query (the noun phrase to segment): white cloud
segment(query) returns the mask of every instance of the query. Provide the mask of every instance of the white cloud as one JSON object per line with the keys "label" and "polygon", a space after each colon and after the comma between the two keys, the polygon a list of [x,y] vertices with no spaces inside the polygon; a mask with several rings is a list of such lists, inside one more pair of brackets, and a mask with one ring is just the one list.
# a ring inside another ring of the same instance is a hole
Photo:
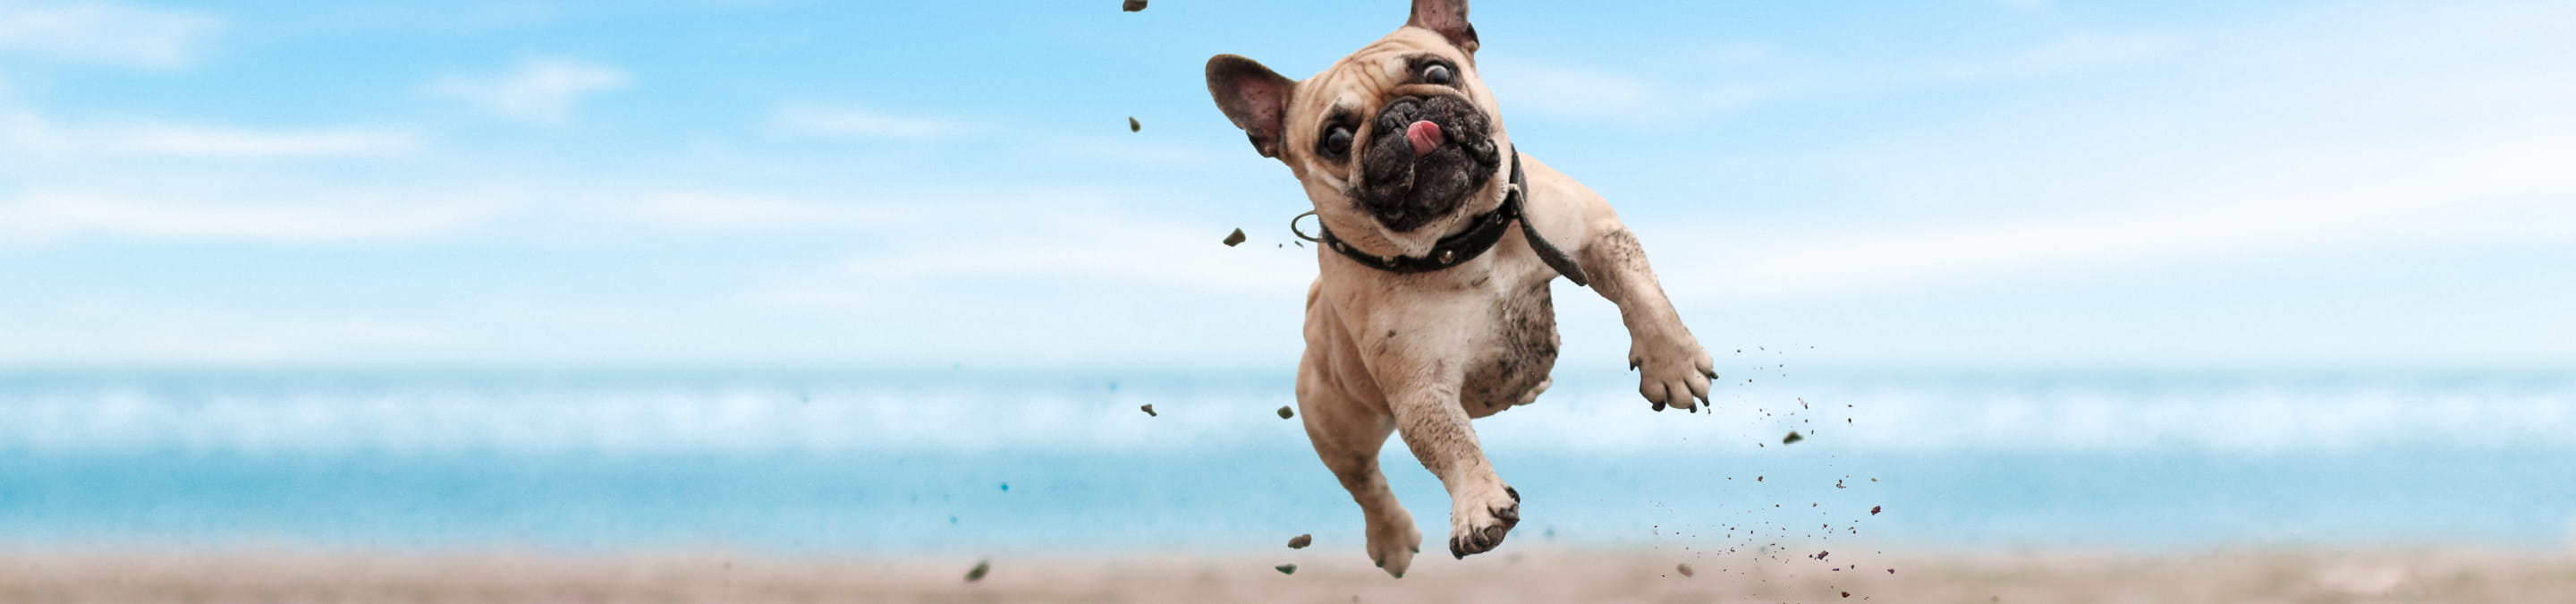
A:
{"label": "white cloud", "polygon": [[365,129],[265,130],[222,126],[152,123],[73,127],[58,126],[32,112],[0,113],[0,147],[0,151],[50,155],[98,154],[165,157],[262,159],[267,158],[375,155],[407,151],[416,146],[414,136],[404,132]]}
{"label": "white cloud", "polygon": [[[2105,33],[2077,31],[2001,57],[1960,61],[1921,68],[1906,76],[1895,78],[1888,84],[1963,82],[2040,75],[2081,68],[2129,63],[2169,56],[2187,48],[2182,39],[2166,34],[2142,32]],[[1861,85],[1865,89],[1880,86]]]}
{"label": "white cloud", "polygon": [[1218,292],[1302,293],[1316,272],[1316,257],[1310,248],[1277,249],[1274,244],[1285,243],[1285,234],[1261,236],[1233,249],[1219,243],[1233,229],[1215,224],[1162,220],[1127,215],[1084,212],[1053,215],[1026,225],[984,225],[976,238],[946,238],[940,244],[907,246],[899,252],[855,258],[844,266],[850,275],[871,278],[945,278],[987,276],[1028,278],[1112,279]]}
{"label": "white cloud", "polygon": [[1177,143],[1167,140],[1122,135],[1108,137],[1062,138],[1039,144],[1046,150],[1069,158],[1142,166],[1200,166],[1224,164],[1236,158],[1236,153],[1249,152],[1248,148],[1229,147],[1219,150],[1198,145]]}
{"label": "white cloud", "polygon": [[414,139],[406,133],[360,130],[269,131],[178,125],[147,125],[125,127],[104,133],[108,146],[140,154],[191,157],[273,157],[370,155],[404,151],[413,147]]}
{"label": "white cloud", "polygon": [[454,333],[428,326],[383,318],[276,314],[165,301],[78,299],[40,306],[13,308],[3,320],[13,337],[0,340],[0,361],[16,364],[169,363],[233,365],[309,364],[317,362],[348,362],[350,351],[406,350],[412,352],[455,349],[461,341]]}
{"label": "white cloud", "polygon": [[[2088,96],[1941,125],[1873,147],[1797,160],[1817,178],[1868,191],[1886,211],[1792,216],[1723,228],[1677,225],[1678,232],[1721,236],[1680,238],[1657,256],[1658,266],[1697,277],[1666,280],[1681,297],[1758,299],[1853,295],[1918,284],[2185,263],[2259,263],[2281,257],[2423,247],[2576,242],[2576,124],[2576,82],[2564,64],[2520,59],[2564,46],[2558,31],[2526,25],[2535,15],[2509,8],[2435,11],[2339,11],[2237,31],[2203,32],[2209,48],[2178,59],[2189,80],[2103,88]],[[1994,65],[2043,66],[2162,53],[2166,43],[2142,40],[2065,43]],[[2387,38],[2417,41],[2404,51],[2375,51]]]}
{"label": "white cloud", "polygon": [[223,27],[221,19],[195,12],[139,7],[106,2],[32,2],[0,0],[0,51],[18,51],[57,59],[154,68],[174,68],[189,64],[201,51],[206,39]]}
{"label": "white cloud", "polygon": [[1313,247],[1279,247],[1290,240],[1283,230],[1246,229],[1250,241],[1232,248],[1220,243],[1235,227],[1209,222],[1171,219],[1137,212],[1118,195],[1080,191],[923,201],[914,205],[923,210],[888,216],[867,239],[881,250],[849,258],[835,266],[792,274],[754,295],[760,301],[779,306],[845,308],[878,300],[911,284],[988,280],[1011,282],[1029,279],[1118,282],[1214,293],[1256,293],[1291,297],[1303,292],[1317,270]]}
{"label": "white cloud", "polygon": [[0,202],[0,242],[44,242],[83,236],[110,236],[173,239],[210,239],[291,242],[334,242],[414,239],[452,231],[487,218],[492,213],[488,208],[474,205],[402,205],[354,204],[342,199],[332,203],[262,203],[231,200],[149,201],[68,192],[34,191]]}
{"label": "white cloud", "polygon": [[2433,243],[2552,240],[2576,244],[2576,198],[2549,200],[2467,198],[2416,191],[2344,196],[2320,191],[2320,196],[2032,218],[1965,221],[1947,224],[1787,233],[1728,230],[1731,249],[1752,250],[1739,258],[1686,255],[1662,266],[1694,278],[1667,280],[1675,296],[1704,299],[1769,299],[1841,294],[2038,271],[2118,268],[2122,266]]}
{"label": "white cloud", "polygon": [[[2165,34],[2076,32],[1998,56],[1906,65],[1830,68],[1800,71],[1797,75],[1774,77],[1751,76],[1697,81],[1668,78],[1647,78],[1607,70],[1539,64],[1500,66],[1488,78],[1509,109],[1666,127],[1673,116],[1716,114],[1795,99],[1894,91],[1920,87],[2048,75],[2081,69],[2143,61],[2172,55],[2186,48],[2180,39]],[[1773,53],[1768,46],[1724,47],[1704,54],[1707,60],[1722,63],[1768,62]]]}
{"label": "white cloud", "polygon": [[532,122],[560,122],[568,118],[577,104],[590,95],[625,88],[631,81],[626,73],[609,66],[565,58],[539,57],[522,60],[510,73],[490,76],[449,76],[435,82],[429,87],[433,93],[463,100],[504,116]]}
{"label": "white cloud", "polygon": [[1511,111],[1526,107],[1544,112],[1572,115],[1595,113],[1612,114],[1628,114],[1655,102],[1660,102],[1672,92],[1650,84],[1641,78],[1601,71],[1535,65],[1508,67],[1500,81],[1490,84]]}
{"label": "white cloud", "polygon": [[635,214],[640,220],[657,225],[693,230],[775,229],[854,229],[881,225],[905,213],[890,206],[827,202],[805,199],[709,191],[674,191],[648,196]]}
{"label": "white cloud", "polygon": [[803,104],[791,104],[779,107],[772,119],[772,128],[780,133],[813,136],[909,139],[924,139],[966,132],[972,129],[964,125],[944,120],[894,115],[862,107],[846,106],[828,107]]}

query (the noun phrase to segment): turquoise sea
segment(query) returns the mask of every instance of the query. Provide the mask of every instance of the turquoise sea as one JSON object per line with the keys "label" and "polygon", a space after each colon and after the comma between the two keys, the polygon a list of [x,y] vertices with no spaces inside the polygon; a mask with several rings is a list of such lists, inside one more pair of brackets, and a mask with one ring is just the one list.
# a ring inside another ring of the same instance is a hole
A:
{"label": "turquoise sea", "polygon": [[[383,549],[666,550],[692,548],[859,555],[1268,549],[1301,532],[1356,552],[1360,515],[1307,447],[1300,425],[1274,415],[1291,401],[1288,373],[1093,372],[1013,373],[958,369],[897,372],[28,372],[0,374],[0,548],[215,548],[258,546]],[[1728,375],[1711,413],[1650,412],[1625,375],[1565,376],[1538,402],[1476,423],[1497,469],[1526,499],[1513,542],[1725,552],[1769,548],[1942,549],[2089,548],[2168,550],[2286,546],[2472,545],[2554,549],[2576,544],[2576,374],[2545,372],[1796,372],[1785,366]],[[1437,550],[1448,501],[1400,444],[1390,443],[1384,467]]]}

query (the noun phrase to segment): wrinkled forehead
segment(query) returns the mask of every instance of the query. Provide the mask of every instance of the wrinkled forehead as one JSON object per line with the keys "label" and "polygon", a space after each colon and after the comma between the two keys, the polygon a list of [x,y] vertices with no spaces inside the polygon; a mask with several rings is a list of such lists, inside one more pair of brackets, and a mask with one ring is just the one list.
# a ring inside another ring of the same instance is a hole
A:
{"label": "wrinkled forehead", "polygon": [[1444,59],[1464,71],[1473,69],[1464,55],[1435,33],[1407,26],[1347,56],[1302,84],[1292,121],[1309,122],[1338,111],[1360,113],[1381,101],[1395,88],[1410,80],[1413,62],[1428,57]]}

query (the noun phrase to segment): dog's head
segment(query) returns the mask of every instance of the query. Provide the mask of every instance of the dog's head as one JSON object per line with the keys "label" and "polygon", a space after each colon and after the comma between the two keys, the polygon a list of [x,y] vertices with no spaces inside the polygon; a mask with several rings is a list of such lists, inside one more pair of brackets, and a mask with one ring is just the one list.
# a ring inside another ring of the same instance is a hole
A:
{"label": "dog's head", "polygon": [[1228,54],[1210,59],[1206,74],[1210,92],[1225,115],[1246,133],[1259,154],[1285,162],[1304,186],[1319,215],[1342,238],[1371,249],[1418,255],[1465,220],[1500,204],[1511,149],[1493,98],[1478,76],[1474,54],[1480,44],[1467,18],[1466,0],[1415,0],[1406,25],[1303,81],[1293,81],[1248,58]]}

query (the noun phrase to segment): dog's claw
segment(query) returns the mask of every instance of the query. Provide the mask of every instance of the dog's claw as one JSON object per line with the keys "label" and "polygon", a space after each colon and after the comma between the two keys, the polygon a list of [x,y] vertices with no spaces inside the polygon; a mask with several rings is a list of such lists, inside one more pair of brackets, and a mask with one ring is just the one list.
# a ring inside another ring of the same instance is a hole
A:
{"label": "dog's claw", "polygon": [[1489,552],[1501,545],[1507,535],[1520,521],[1519,498],[1516,490],[1505,485],[1501,490],[1508,500],[1488,496],[1480,497],[1484,504],[1453,510],[1453,528],[1449,542],[1450,552],[1454,558],[1462,559],[1467,556]]}

